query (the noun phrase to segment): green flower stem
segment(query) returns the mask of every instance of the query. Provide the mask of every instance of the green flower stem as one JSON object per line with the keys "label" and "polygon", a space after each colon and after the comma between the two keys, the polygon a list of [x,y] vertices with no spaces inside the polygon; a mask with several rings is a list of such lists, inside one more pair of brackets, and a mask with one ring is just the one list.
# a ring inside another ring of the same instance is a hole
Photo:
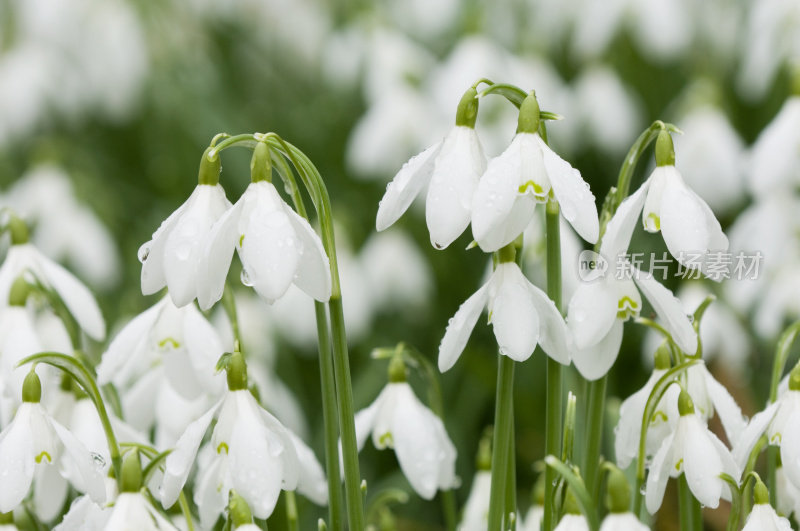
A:
{"label": "green flower stem", "polygon": [[185,491],[181,490],[178,501],[181,511],[186,523],[188,531],[195,531],[194,523],[192,518],[191,513],[190,507],[185,495]]}
{"label": "green flower stem", "polygon": [[239,324],[235,302],[234,295],[229,283],[226,280],[224,287],[222,299],[222,304],[231,326],[234,340],[241,345],[241,340]]}
{"label": "green flower stem", "polygon": [[342,449],[345,480],[346,501],[350,530],[359,531],[364,528],[363,500],[361,494],[358,455],[355,433],[352,387],[337,260],[332,216],[329,196],[321,176],[309,159],[298,149],[273,133],[262,136],[261,140],[266,142],[274,149],[279,151],[293,163],[310,195],[316,209],[321,230],[321,239],[329,258],[331,271],[332,294],[328,304],[333,346],[333,363]]}
{"label": "green flower stem", "polygon": [[681,528],[682,531],[699,531],[703,529],[702,514],[701,508],[699,503],[690,491],[685,474],[681,474],[678,481],[679,508]]}
{"label": "green flower stem", "polygon": [[[317,330],[323,412],[326,472],[328,485],[329,503],[328,502],[329,520],[332,530],[339,530],[344,528],[338,446],[338,436],[337,401],[333,362],[331,355],[330,335],[325,304],[315,300],[314,306]],[[273,157],[273,163],[284,183],[290,189],[295,209],[299,215],[307,219],[307,213],[291,169],[282,156]]]}
{"label": "green flower stem", "polygon": [[503,529],[504,512],[506,508],[505,499],[509,462],[511,458],[509,453],[512,431],[514,361],[506,355],[498,355],[498,368],[493,441],[491,485],[488,523],[490,531],[499,531]]}
{"label": "green flower stem", "polygon": [[[546,362],[546,414],[545,455],[561,456],[560,448],[562,429],[562,365],[548,356]],[[560,311],[562,302],[560,228],[560,208],[557,202],[551,199],[546,206],[546,259],[547,293]],[[550,531],[554,528],[557,518],[553,504],[554,497],[553,492],[556,473],[552,467],[546,467],[545,472],[545,500],[543,526],[544,531]]]}
{"label": "green flower stem", "polygon": [[284,495],[285,499],[286,515],[289,531],[299,531],[298,513],[295,495],[294,491],[285,491]]}
{"label": "green flower stem", "polygon": [[603,431],[607,382],[607,376],[605,375],[597,380],[587,382],[588,392],[588,399],[586,419],[588,437],[586,443],[583,466],[587,488],[592,495],[596,497],[599,490],[600,449]]}
{"label": "green flower stem", "polygon": [[513,394],[512,392],[511,405],[511,421],[509,424],[509,434],[506,481],[505,500],[505,517],[507,524],[504,528],[514,531],[516,530],[516,511],[517,507],[516,488],[515,429],[513,419],[514,415],[513,402]]}

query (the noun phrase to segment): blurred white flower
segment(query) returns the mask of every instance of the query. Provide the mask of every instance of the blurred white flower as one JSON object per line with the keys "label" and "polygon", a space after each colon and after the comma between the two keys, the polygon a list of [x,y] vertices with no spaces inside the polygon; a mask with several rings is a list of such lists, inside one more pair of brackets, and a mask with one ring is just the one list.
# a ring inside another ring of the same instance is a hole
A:
{"label": "blurred white flower", "polygon": [[520,523],[521,531],[539,531],[541,530],[544,514],[544,507],[540,505],[532,505],[529,509],[523,521]]}
{"label": "blurred white flower", "polygon": [[471,488],[463,509],[463,516],[458,526],[458,531],[482,531],[487,528],[491,486],[491,470],[483,470],[479,469],[475,474]]}
{"label": "blurred white flower", "polygon": [[204,275],[205,269],[200,265],[204,247],[211,237],[212,225],[230,209],[231,203],[226,199],[224,189],[219,185],[198,184],[188,199],[161,224],[150,240],[142,245],[139,250],[139,258],[142,263],[141,278],[142,294],[147,295],[154,294],[166,286],[175,305],[181,307],[200,297],[200,292],[208,281]]}
{"label": "blurred white flower", "polygon": [[45,164],[34,167],[27,172],[7,191],[0,204],[11,207],[33,227],[32,241],[42,252],[58,261],[63,261],[74,267],[77,272],[94,286],[103,289],[110,288],[118,282],[121,268],[117,246],[108,230],[91,210],[76,198],[70,177],[60,167]]}
{"label": "blurred white flower", "polygon": [[448,435],[440,418],[420,402],[407,382],[389,382],[371,405],[355,414],[356,437],[359,450],[361,450],[370,434],[376,449],[394,448],[401,469],[413,488],[422,498],[430,501],[438,490],[449,490],[458,485],[455,470],[456,450]]}
{"label": "blurred white flower", "polygon": [[[752,147],[750,165],[748,174],[751,192],[758,197],[783,194],[795,190],[800,182],[800,129],[797,125],[800,120],[800,96],[791,96],[786,100],[778,113],[773,119],[761,132]],[[797,14],[800,18],[800,9]]]}
{"label": "blurred white flower", "polygon": [[176,527],[165,518],[160,513],[141,492],[121,492],[117,498],[111,510],[103,531],[177,531]]}
{"label": "blurred white flower", "polygon": [[742,204],[745,196],[744,167],[744,145],[739,135],[723,112],[715,106],[709,104],[690,109],[678,122],[685,133],[674,138],[677,151],[681,154],[678,165],[687,184],[703,198],[714,211],[727,214]]}
{"label": "blurred white flower", "polygon": [[650,528],[639,520],[634,514],[630,512],[624,513],[609,513],[604,519],[600,528],[600,531],[648,531]]}
{"label": "blurred white flower", "polygon": [[555,531],[589,531],[590,528],[586,519],[582,514],[578,514],[566,513],[561,519],[555,529]]}
{"label": "blurred white flower", "polygon": [[501,354],[506,355],[516,361],[523,361],[529,358],[538,344],[553,359],[563,364],[569,364],[572,343],[569,332],[559,311],[545,293],[528,281],[514,262],[506,262],[498,265],[488,281],[463,303],[449,322],[444,336],[440,344],[438,364],[440,372],[448,371],[459,358],[483,309],[487,308]]}
{"label": "blurred white flower", "polygon": [[791,531],[792,527],[788,519],[778,515],[773,507],[768,502],[762,503],[755,503],[741,531]]}
{"label": "blurred white flower", "polygon": [[378,209],[376,227],[378,231],[384,230],[396,222],[408,208],[413,200],[427,184],[426,219],[432,245],[438,249],[445,249],[469,226],[473,195],[480,176],[486,168],[486,160],[478,137],[473,127],[457,124],[445,138],[409,160],[400,170],[389,184]]}
{"label": "blurred white flower", "polygon": [[[523,270],[534,285],[546,285],[546,239],[545,214],[541,208],[533,217],[523,235]],[[560,221],[562,284],[562,300],[566,301],[570,300],[581,281],[579,275],[579,255],[583,248],[582,240],[562,215]]]}
{"label": "blurred white flower", "polygon": [[67,512],[63,517],[60,523],[53,528],[53,531],[104,531],[107,522],[111,514],[111,506],[118,496],[117,485],[116,481],[112,478],[105,477],[106,497],[106,501],[104,505],[99,505],[93,501],[89,496],[85,495],[80,496],[72,502]]}
{"label": "blurred white flower", "polygon": [[678,407],[680,415],[675,431],[667,436],[653,458],[647,479],[645,499],[647,509],[652,515],[660,508],[668,479],[685,474],[688,486],[695,498],[704,506],[714,508],[718,507],[720,497],[730,499],[729,487],[719,476],[723,471],[738,481],[741,471],[727,448],[707,427],[701,417],[695,413],[691,400],[683,390],[678,399]]}
{"label": "blurred white flower", "polygon": [[485,252],[493,252],[513,241],[524,231],[534,214],[534,208],[537,203],[547,202],[551,193],[558,202],[565,218],[585,240],[594,243],[598,236],[599,226],[594,196],[578,171],[556,154],[537,133],[519,132],[506,150],[499,156],[490,160],[485,172],[479,181],[472,200],[472,222],[473,236]]}
{"label": "blurred white flower", "polygon": [[198,302],[201,308],[208,309],[221,298],[234,250],[238,252],[243,268],[241,278],[243,284],[253,287],[258,294],[269,302],[275,301],[285,294],[290,285],[294,284],[316,300],[327,301],[331,295],[331,277],[329,261],[320,239],[308,222],[289,207],[280,196],[272,183],[265,181],[251,182],[236,204],[221,216],[209,234],[199,268],[203,273],[203,281],[198,284]]}

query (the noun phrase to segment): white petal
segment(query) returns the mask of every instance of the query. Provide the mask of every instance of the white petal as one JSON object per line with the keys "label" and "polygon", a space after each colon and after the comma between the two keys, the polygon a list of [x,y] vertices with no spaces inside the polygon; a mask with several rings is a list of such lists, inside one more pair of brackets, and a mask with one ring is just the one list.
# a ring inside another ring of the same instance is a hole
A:
{"label": "white petal", "polygon": [[150,330],[153,326],[163,307],[166,299],[163,299],[135,317],[116,335],[103,355],[97,370],[98,384],[104,385],[113,381],[119,384],[123,382],[118,377],[118,372],[137,352],[142,343],[146,341]]}
{"label": "white petal", "polygon": [[221,390],[222,376],[216,372],[216,363],[224,352],[224,348],[216,330],[206,318],[193,306],[189,306],[184,309],[183,333],[184,345],[189,357],[196,379],[208,394],[216,394]]}
{"label": "white petal", "polygon": [[237,248],[244,270],[243,277],[248,279],[247,284],[251,284],[258,294],[270,302],[281,297],[292,283],[300,261],[301,243],[284,208],[285,204],[272,184],[262,181],[249,185],[248,192],[253,194],[254,199],[247,202],[241,216],[240,225],[244,236]]}
{"label": "white petal", "polygon": [[649,274],[634,271],[634,280],[639,288],[664,322],[666,330],[670,332],[674,341],[686,354],[694,354],[697,349],[697,335],[683,310],[682,305],[672,292],[660,284]]}
{"label": "white petal", "polygon": [[65,457],[69,458],[74,465],[74,469],[80,476],[82,485],[86,490],[86,492],[95,503],[101,504],[106,501],[106,490],[103,471],[102,467],[97,464],[87,448],[68,430],[52,419],[51,424],[56,434],[63,444],[66,452]]}
{"label": "white petal", "polygon": [[239,219],[245,203],[247,191],[246,190],[238,202],[225,212],[214,224],[208,233],[207,242],[203,250],[198,267],[197,298],[200,309],[207,310],[222,298],[225,284],[232,260],[234,250],[240,239],[239,224]]}
{"label": "white petal", "polygon": [[474,129],[463,126],[456,126],[445,140],[435,162],[426,201],[426,219],[432,245],[438,249],[447,248],[466,228],[470,223],[473,195],[479,180],[486,167],[486,160]]}
{"label": "white petal", "polygon": [[153,235],[151,240],[143,245],[139,252],[142,261],[141,284],[143,296],[155,293],[167,285],[163,265],[164,253],[167,237],[188,205],[194,202],[194,198],[197,192],[197,187],[193,192],[188,199],[165,220],[161,224]]}
{"label": "white petal", "polygon": [[35,479],[33,485],[33,501],[36,515],[42,522],[50,522],[56,518],[61,512],[67,497],[69,484],[66,479],[60,475],[57,467],[49,464],[40,464],[35,467]]}
{"label": "white petal", "polygon": [[498,280],[494,287],[497,291],[491,299],[490,318],[499,347],[500,353],[508,356],[516,361],[523,361],[529,358],[537,345],[540,327],[538,314],[528,288],[529,282],[524,277],[516,264],[512,263],[499,264],[493,278]]}
{"label": "white petal", "polygon": [[642,220],[644,228],[649,232],[658,232],[661,228],[661,210],[663,202],[663,195],[665,187],[671,176],[667,166],[657,166],[646,181],[649,184],[649,188],[642,212]]}
{"label": "white petal", "polygon": [[376,417],[382,407],[383,401],[386,390],[385,388],[371,405],[359,411],[355,415],[355,430],[358,450],[363,449],[365,443],[371,432],[372,432],[376,422]]}
{"label": "white petal", "polygon": [[671,434],[663,441],[661,446],[654,456],[647,477],[645,498],[647,511],[651,514],[655,514],[661,506],[667,482],[670,476],[670,470],[675,462],[673,444],[676,434]]}
{"label": "white petal", "polygon": [[538,342],[546,354],[563,365],[570,364],[570,353],[573,347],[569,330],[562,316],[551,299],[540,289],[526,280],[526,284],[540,321]]}
{"label": "white petal", "polygon": [[160,492],[162,504],[165,508],[169,508],[176,502],[192,468],[201,442],[215,414],[219,408],[219,405],[215,405],[201,417],[189,425],[177,442],[173,451],[167,456],[163,481]]}
{"label": "white petal", "polygon": [[105,338],[105,323],[99,307],[93,295],[80,281],[64,268],[40,254],[39,264],[46,276],[46,280],[59,295],[70,312],[84,331],[92,338],[101,341]]}
{"label": "white petal", "polygon": [[607,223],[605,231],[602,237],[600,252],[611,264],[615,264],[618,256],[626,254],[639,214],[642,210],[651,181],[646,181],[638,190],[629,196],[620,204],[611,220]]}
{"label": "white petal", "polygon": [[487,283],[466,300],[459,308],[449,322],[444,336],[440,344],[439,351],[438,366],[440,371],[444,372],[450,369],[458,359],[463,351],[474,327],[484,307],[488,303],[489,291],[489,283]]}
{"label": "white petal", "polygon": [[395,407],[392,423],[393,427],[392,432],[395,451],[401,468],[414,489],[424,499],[432,499],[438,488],[448,488],[455,485],[440,485],[439,481],[442,469],[447,471],[446,477],[454,478],[456,452],[446,433],[441,420],[418,400],[408,384],[397,384],[399,392],[397,407]]}
{"label": "white petal", "polygon": [[212,225],[230,206],[221,185],[212,186],[206,185],[198,185],[194,194],[195,200],[183,211],[166,237],[163,262],[164,272],[170,296],[176,306],[181,307],[192,301],[197,295],[198,265]]}
{"label": "white petal", "polygon": [[683,469],[689,488],[694,496],[702,505],[713,508],[718,507],[723,485],[722,480],[718,477],[723,471],[723,466],[717,449],[713,443],[706,428],[695,415],[683,417],[681,421],[688,421],[685,435],[683,459]]}
{"label": "white petal", "polygon": [[443,142],[440,141],[407,161],[388,185],[384,196],[380,202],[376,219],[376,231],[383,231],[397,221],[408,208],[414,199],[429,180],[433,172],[435,159],[441,149]]}
{"label": "white petal", "polygon": [[229,461],[233,487],[249,504],[254,516],[258,518],[267,518],[273,513],[286,471],[282,455],[287,449],[278,437],[259,423],[242,420],[235,423],[231,438]]}
{"label": "white petal", "polygon": [[326,477],[321,465],[317,459],[313,451],[295,434],[287,430],[291,441],[293,443],[299,464],[299,474],[297,488],[298,492],[302,494],[318,505],[326,505],[328,500],[328,494]]}
{"label": "white petal", "polygon": [[638,448],[645,407],[650,394],[659,378],[663,375],[663,371],[654,371],[643,387],[623,401],[619,410],[619,419],[615,431],[615,451],[616,463],[621,469],[625,469],[638,454]]}
{"label": "white petal", "polygon": [[10,425],[0,435],[0,476],[4,477],[0,495],[0,512],[10,512],[20,504],[27,494],[30,488],[34,473],[34,458],[32,444],[32,433],[30,425],[30,408],[23,404],[19,409],[16,416]]}
{"label": "white petal", "polygon": [[736,439],[730,440],[733,444],[733,457],[739,468],[744,469],[750,454],[755,446],[757,442],[767,429],[774,416],[779,405],[777,402],[769,405],[765,410],[758,413],[752,417],[746,427]]}
{"label": "white petal", "polygon": [[535,204],[534,199],[528,195],[520,196],[518,189],[520,185],[522,136],[518,134],[502,154],[490,160],[485,173],[479,180],[472,203],[472,230],[474,238],[485,252],[493,252],[514,240],[530,222]]}
{"label": "white petal", "polygon": [[144,373],[122,397],[122,406],[125,420],[137,429],[144,432],[149,431],[154,421],[154,411],[159,388],[164,382],[164,373],[162,368],[157,368]]}
{"label": "white petal", "polygon": [[579,171],[575,169],[550,149],[544,141],[537,136],[542,152],[543,160],[554,194],[560,205],[563,215],[583,239],[591,243],[596,243],[599,233],[599,223],[595,199],[588,185],[582,178]]}
{"label": "white petal", "polygon": [[785,426],[780,445],[781,459],[784,472],[786,476],[796,488],[800,488],[800,412],[793,412]]}
{"label": "white petal", "polygon": [[325,303],[330,299],[332,287],[330,263],[320,238],[307,221],[292,210],[288,205],[284,205],[292,225],[299,239],[303,249],[294,280],[295,284],[314,299]]}
{"label": "white petal", "polygon": [[712,403],[723,425],[728,440],[732,443],[738,441],[747,424],[738,405],[736,403],[734,399],[724,386],[719,383],[710,373],[704,365],[703,368],[707,390]]}
{"label": "white petal", "polygon": [[650,528],[639,520],[633,513],[628,512],[626,513],[611,513],[606,516],[600,528],[600,531],[649,531]]}
{"label": "white petal", "polygon": [[606,337],[617,319],[618,306],[617,293],[614,284],[614,279],[603,278],[579,285],[568,305],[567,322],[577,349],[584,350],[598,343]]}
{"label": "white petal", "polygon": [[227,454],[216,454],[215,449],[209,448],[212,456],[205,468],[201,467],[196,479],[193,499],[198,509],[201,523],[205,528],[212,528],[214,523],[227,506],[229,489],[225,482],[225,477],[227,473]]}
{"label": "white petal", "polygon": [[792,528],[790,522],[785,518],[780,517],[769,504],[758,504],[753,506],[752,510],[747,519],[742,531],[791,531]]}
{"label": "white petal", "polygon": [[583,377],[589,380],[596,380],[607,374],[616,360],[619,353],[623,335],[623,330],[624,326],[622,320],[616,319],[608,333],[600,342],[585,349],[576,349],[573,354],[573,361],[576,367]]}

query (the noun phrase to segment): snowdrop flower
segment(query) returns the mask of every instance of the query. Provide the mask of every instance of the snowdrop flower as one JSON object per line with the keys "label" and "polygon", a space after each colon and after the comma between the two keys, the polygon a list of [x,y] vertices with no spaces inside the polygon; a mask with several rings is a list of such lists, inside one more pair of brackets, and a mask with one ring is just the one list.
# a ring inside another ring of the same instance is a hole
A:
{"label": "snowdrop flower", "polygon": [[552,358],[562,364],[569,364],[571,341],[563,319],[554,304],[545,293],[528,281],[514,262],[506,261],[499,264],[485,285],[480,288],[462,304],[449,322],[444,336],[440,344],[438,364],[440,371],[444,372],[450,369],[459,358],[484,307],[488,309],[489,316],[501,354],[506,355],[516,361],[524,361],[531,356],[537,344]]}
{"label": "snowdrop flower", "polygon": [[779,513],[787,517],[800,514],[800,490],[788,479],[783,466],[779,466],[776,471],[776,507]]}
{"label": "snowdrop flower", "polygon": [[564,509],[565,513],[555,528],[555,531],[589,531],[589,526],[585,516],[581,512],[571,488],[567,488],[564,504]]}
{"label": "snowdrop flower", "polygon": [[106,476],[105,480],[106,492],[106,502],[102,505],[95,504],[90,497],[86,495],[80,496],[74,500],[58,525],[54,527],[53,531],[103,531],[111,514],[113,502],[119,496],[116,480]]}
{"label": "snowdrop flower", "polygon": [[62,460],[70,460],[88,493],[95,502],[102,503],[105,499],[105,487],[102,474],[96,465],[92,456],[73,434],[49,416],[40,403],[41,395],[41,383],[35,372],[31,371],[26,378],[22,394],[23,403],[19,408],[14,419],[0,434],[0,476],[4,478],[3,487],[0,491],[0,512],[9,512],[20,504],[29,492],[34,476],[39,474],[42,467],[50,469]]}
{"label": "snowdrop flower", "polygon": [[[534,285],[546,285],[546,241],[545,212],[540,208],[523,234],[523,243],[522,250],[523,256],[522,263],[523,271]],[[582,241],[565,219],[560,217],[561,255],[562,300],[569,301],[581,282],[578,266],[580,253],[584,250]]]}
{"label": "snowdrop flower", "polygon": [[520,110],[517,133],[510,145],[499,157],[492,159],[479,182],[472,201],[472,222],[473,236],[484,251],[493,252],[510,243],[522,233],[531,220],[536,203],[547,202],[552,195],[559,204],[565,217],[585,240],[593,243],[598,239],[599,226],[594,197],[579,172],[553,152],[539,135],[539,106],[535,95],[532,91],[526,98]]}
{"label": "snowdrop flower", "polygon": [[379,206],[376,221],[377,230],[382,231],[394,224],[407,209],[425,185],[429,183],[426,202],[426,219],[432,245],[438,249],[445,249],[466,229],[470,221],[473,194],[480,178],[486,167],[486,159],[474,127],[478,109],[477,89],[471,88],[464,94],[458,107],[455,126],[445,139],[428,148],[408,161],[389,184]]}
{"label": "snowdrop flower", "polygon": [[170,385],[183,397],[190,400],[206,395],[218,396],[222,391],[224,378],[215,371],[216,362],[225,351],[218,333],[197,308],[192,303],[180,308],[174,305],[170,297],[164,297],[160,301],[131,320],[116,336],[110,344],[97,368],[98,382],[102,385],[112,382],[122,389],[127,389],[153,370],[154,366],[163,365],[165,376]]}
{"label": "snowdrop flower", "polygon": [[647,531],[651,528],[644,524],[631,512],[625,512],[623,513],[609,513],[604,519],[600,528],[600,531]]}
{"label": "snowdrop flower", "polygon": [[392,358],[389,369],[389,382],[370,406],[356,413],[355,426],[358,449],[361,450],[370,434],[374,445],[377,449],[394,448],[401,469],[413,488],[422,498],[429,500],[433,498],[437,490],[448,490],[458,486],[455,471],[456,449],[447,434],[442,420],[419,400],[406,380],[406,370],[401,358]]}
{"label": "snowdrop flower", "polygon": [[750,189],[757,197],[761,197],[793,191],[800,182],[800,173],[797,168],[800,163],[800,132],[796,126],[800,118],[800,94],[790,97],[786,100],[778,113],[759,135],[751,149],[749,173]]}
{"label": "snowdrop flower", "polygon": [[316,300],[324,302],[330,299],[332,286],[329,261],[320,239],[309,223],[286,204],[270,181],[271,173],[269,149],[263,142],[259,142],[253,155],[251,183],[234,206],[220,218],[209,235],[200,266],[207,276],[201,285],[198,299],[201,309],[208,309],[221,298],[234,250],[238,253],[243,267],[241,279],[244,284],[253,287],[258,294],[269,302],[280,299],[293,283]]}
{"label": "snowdrop flower", "polygon": [[91,338],[100,341],[105,338],[105,323],[97,303],[90,291],[68,271],[41,253],[38,249],[28,242],[28,230],[24,223],[11,213],[3,223],[11,233],[11,246],[0,269],[0,306],[6,306],[10,290],[13,282],[26,271],[30,271],[45,287],[53,289],[61,299],[78,324]]}
{"label": "snowdrop flower", "polygon": [[211,153],[211,146],[203,154],[199,170],[198,184],[188,199],[161,224],[150,240],[139,248],[139,258],[142,263],[141,280],[142,293],[149,296],[166,286],[175,305],[181,308],[199,296],[202,284],[207,280],[201,274],[201,258],[205,244],[209,240],[212,226],[231,206],[225,195],[225,191],[218,182],[221,165],[218,153]]}
{"label": "snowdrop flower", "polygon": [[739,407],[727,389],[714,378],[708,370],[703,361],[689,368],[686,373],[687,377],[687,390],[693,401],[699,415],[706,421],[713,417],[715,411],[718,415],[729,442],[738,441],[746,428],[747,423]]}
{"label": "snowdrop flower", "polygon": [[684,266],[691,269],[699,268],[709,278],[719,281],[723,278],[708,270],[708,252],[722,252],[728,250],[728,241],[711,209],[696,193],[687,186],[675,166],[675,155],[672,141],[669,131],[662,130],[656,142],[656,168],[641,188],[647,188],[647,197],[643,207],[642,219],[645,230],[649,232],[661,232],[669,252]]}
{"label": "snowdrop flower", "polygon": [[648,511],[653,515],[660,508],[669,477],[678,477],[681,473],[685,474],[689,488],[694,496],[702,505],[713,508],[718,507],[720,497],[729,497],[728,486],[719,476],[723,473],[727,473],[735,479],[739,478],[740,470],[729,451],[715,435],[709,431],[701,417],[696,414],[694,406],[688,393],[682,390],[677,402],[680,415],[675,431],[666,438],[653,458],[647,480],[645,500]]}
{"label": "snowdrop flower", "polygon": [[770,504],[769,499],[769,494],[766,487],[762,481],[758,478],[754,491],[754,504],[742,530],[743,531],[791,531],[792,527],[788,519],[778,515],[775,510]]}
{"label": "snowdrop flower", "polygon": [[32,288],[22,276],[14,281],[10,290],[9,297],[5,302],[8,306],[0,309],[0,378],[5,395],[17,401],[21,395],[24,380],[29,370],[27,367],[17,367],[18,362],[27,357],[42,351],[41,342],[35,326],[33,313],[27,306],[27,300]]}
{"label": "snowdrop flower", "polygon": [[177,531],[176,527],[168,520],[162,516],[140,492],[122,492],[115,502],[108,520],[103,529],[107,531]]}
{"label": "snowdrop flower", "polygon": [[[641,311],[642,303],[640,291],[651,304],[678,346],[687,353],[694,354],[697,349],[697,337],[677,298],[649,274],[643,274],[633,265],[626,261],[627,270],[619,273],[607,268],[601,277],[586,281],[579,286],[569,303],[567,320],[576,348],[573,354],[573,361],[583,376],[591,380],[596,380],[608,372],[616,359],[622,339],[623,323],[631,317],[637,317]],[[600,256],[608,266],[616,263],[626,252],[639,212],[645,201],[646,185],[623,201],[608,224],[600,248]]]}
{"label": "snowdrop flower", "polygon": [[217,420],[210,439],[214,454],[212,466],[215,472],[196,492],[204,500],[223,496],[226,501],[229,490],[233,489],[247,501],[256,517],[265,519],[272,513],[281,490],[299,490],[316,501],[328,501],[320,495],[327,493],[325,479],[319,464],[311,451],[306,448],[276,419],[260,406],[247,388],[246,366],[241,353],[235,351],[228,361],[228,390],[221,401],[188,427],[167,459],[161,491],[161,502],[167,509],[175,503],[190,473],[201,442],[213,419]]}
{"label": "snowdrop flower", "polygon": [[459,531],[482,531],[486,529],[488,525],[488,517],[491,483],[491,470],[479,469],[475,474],[468,498],[464,506],[462,520],[458,527]]}
{"label": "snowdrop flower", "polygon": [[[656,384],[670,368],[670,354],[665,344],[656,351],[655,370],[642,388],[622,402],[619,412],[619,420],[615,429],[615,448],[616,462],[619,467],[625,469],[638,455],[640,435],[646,404]],[[681,389],[676,385],[670,385],[658,404],[648,426],[646,437],[646,457],[652,456],[658,449],[665,438],[673,431],[678,419],[677,399]]]}
{"label": "snowdrop flower", "polygon": [[736,439],[733,455],[740,467],[745,463],[756,444],[763,434],[767,435],[769,444],[780,446],[781,460],[785,475],[796,488],[800,488],[800,365],[792,369],[788,383],[788,389],[780,394],[777,400],[769,405],[762,411],[754,415],[740,437]]}

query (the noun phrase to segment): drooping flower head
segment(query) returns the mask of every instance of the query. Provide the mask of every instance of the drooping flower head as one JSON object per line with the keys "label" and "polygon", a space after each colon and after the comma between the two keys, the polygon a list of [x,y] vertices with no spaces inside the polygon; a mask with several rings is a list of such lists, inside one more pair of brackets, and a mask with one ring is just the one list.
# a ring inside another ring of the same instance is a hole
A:
{"label": "drooping flower head", "polygon": [[408,208],[427,183],[426,219],[432,245],[438,249],[444,249],[460,236],[470,223],[474,191],[486,167],[486,158],[474,128],[478,109],[477,89],[471,88],[464,94],[458,107],[455,126],[445,138],[409,160],[400,170],[389,184],[379,206],[376,221],[377,231],[384,230],[396,222]]}

